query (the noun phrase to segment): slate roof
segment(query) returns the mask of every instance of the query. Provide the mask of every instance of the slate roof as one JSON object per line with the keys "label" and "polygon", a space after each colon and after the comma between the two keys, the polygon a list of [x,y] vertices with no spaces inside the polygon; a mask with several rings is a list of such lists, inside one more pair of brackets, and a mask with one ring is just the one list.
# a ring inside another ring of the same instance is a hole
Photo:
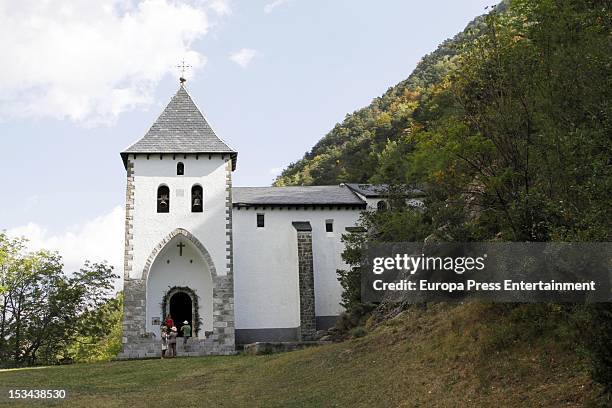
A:
{"label": "slate roof", "polygon": [[[357,193],[362,195],[367,198],[382,197],[386,196],[389,187],[388,184],[371,184],[349,183],[344,183],[348,188]],[[406,191],[407,195],[421,195],[425,193],[422,190],[411,188]]]}
{"label": "slate roof", "polygon": [[183,86],[180,86],[177,92],[144,137],[127,148],[121,155],[126,165],[128,154],[137,153],[212,153],[231,154],[233,170],[235,169],[237,158],[237,153],[218,137],[212,129]]}
{"label": "slate roof", "polygon": [[335,185],[333,186],[258,187],[236,187],[232,188],[232,200],[234,206],[265,205],[354,205],[365,207],[366,203],[362,200],[348,188],[343,186]]}

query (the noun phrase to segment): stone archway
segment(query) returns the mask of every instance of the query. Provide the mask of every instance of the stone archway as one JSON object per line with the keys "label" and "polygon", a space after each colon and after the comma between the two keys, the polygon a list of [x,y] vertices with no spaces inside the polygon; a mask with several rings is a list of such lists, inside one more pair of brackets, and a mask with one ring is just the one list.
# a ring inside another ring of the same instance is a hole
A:
{"label": "stone archway", "polygon": [[[175,325],[179,331],[186,316],[194,332],[203,337],[205,332],[213,331],[215,319],[213,312],[216,289],[215,275],[211,270],[201,247],[195,243],[196,239],[183,232],[176,234],[171,234],[173,238],[162,240],[165,244],[161,250],[157,252],[148,272],[145,283],[145,316],[146,331],[159,336],[160,327],[154,324],[157,316],[162,316],[162,320],[167,316],[171,299],[177,292],[185,292],[189,298],[191,304],[190,313],[179,312],[181,316],[171,313]],[[196,322],[190,322],[194,316]]]}
{"label": "stone archway", "polygon": [[[235,348],[233,273],[218,276],[216,267],[210,254],[204,246],[193,234],[182,228],[177,228],[170,233],[155,246],[147,259],[140,278],[124,279],[124,324],[123,349],[122,356],[132,358],[143,357],[156,352],[157,349],[154,342],[154,333],[147,332],[147,315],[149,295],[148,288],[151,270],[160,254],[173,238],[178,237],[188,240],[199,253],[212,281],[212,312],[210,316],[212,320],[212,332],[206,340],[202,339],[202,349],[198,352],[203,355],[212,354],[230,354],[234,352]],[[155,309],[160,311],[159,302]]]}
{"label": "stone archway", "polygon": [[[202,325],[201,318],[199,314],[199,297],[194,290],[188,287],[171,287],[164,295],[161,306],[161,312],[164,317],[169,314],[172,316],[175,325],[179,330],[185,320],[188,321],[192,329],[193,336],[197,337]],[[183,309],[186,307],[190,310],[182,310],[177,313],[176,307]]]}
{"label": "stone archway", "polygon": [[147,280],[152,266],[160,251],[174,238],[179,235],[180,235],[189,240],[200,252],[213,278],[217,277],[216,269],[212,258],[207,250],[199,240],[188,231],[182,228],[176,228],[161,241],[158,244],[153,250],[147,259],[143,271],[142,280],[146,281]]}

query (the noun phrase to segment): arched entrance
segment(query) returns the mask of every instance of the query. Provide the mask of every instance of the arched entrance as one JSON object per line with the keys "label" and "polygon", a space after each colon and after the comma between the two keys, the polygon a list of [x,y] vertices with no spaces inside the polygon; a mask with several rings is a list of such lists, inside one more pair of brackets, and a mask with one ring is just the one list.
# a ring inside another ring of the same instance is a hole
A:
{"label": "arched entrance", "polygon": [[187,321],[191,327],[193,337],[197,337],[202,325],[202,319],[199,312],[199,297],[194,290],[189,287],[182,287],[177,286],[169,289],[164,295],[161,303],[163,316],[170,314],[178,331],[180,337],[182,337],[180,330],[184,323],[182,322]]}
{"label": "arched entrance", "polygon": [[[222,296],[216,286],[215,280],[219,279],[210,255],[204,247],[192,234],[182,229],[177,229],[170,234],[156,246],[146,263],[142,278],[146,280],[146,323],[147,331],[158,337],[160,333],[160,326],[156,317],[160,316],[162,322],[169,313],[178,315],[172,316],[176,326],[179,331],[183,321],[187,320],[191,323],[193,337],[204,338],[206,332],[214,331],[213,325],[214,317],[214,298]],[[187,313],[180,312],[179,301],[182,295],[173,300],[178,303],[172,309],[179,307],[179,312],[170,310],[171,297],[179,292],[185,292],[191,299],[191,318],[189,317],[187,299],[183,298],[183,308]]]}
{"label": "arched entrance", "polygon": [[193,303],[191,297],[185,292],[177,292],[171,296],[169,303],[169,311],[179,332],[179,337],[182,337],[182,333],[180,329],[184,321],[190,322],[188,323],[193,329]]}

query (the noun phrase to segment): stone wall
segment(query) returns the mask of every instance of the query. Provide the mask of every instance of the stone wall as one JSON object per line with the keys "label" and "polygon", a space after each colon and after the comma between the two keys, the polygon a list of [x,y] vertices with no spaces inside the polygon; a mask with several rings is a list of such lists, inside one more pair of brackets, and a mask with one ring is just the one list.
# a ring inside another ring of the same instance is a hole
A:
{"label": "stone wall", "polygon": [[226,240],[226,274],[229,276],[233,276],[233,235],[232,216],[233,212],[232,195],[232,160],[226,162],[226,186],[225,190],[226,194],[225,213],[226,226],[225,230]]}
{"label": "stone wall", "polygon": [[145,304],[146,294],[146,285],[143,279],[124,279],[124,304],[123,343],[124,344],[131,340],[141,338],[145,333],[146,308]]}
{"label": "stone wall", "polygon": [[232,217],[232,182],[231,178],[232,174],[232,160],[226,161],[226,204],[225,213],[226,227],[225,231],[226,247],[226,275],[213,277],[214,288],[213,291],[213,331],[212,338],[215,343],[215,347],[222,353],[235,351],[235,328],[234,305],[234,287],[233,264],[233,240]]}
{"label": "stone wall", "polygon": [[130,272],[132,271],[133,255],[133,230],[134,196],[134,165],[128,156],[127,169],[126,208],[125,235],[124,270],[124,313],[122,342],[124,351],[120,355],[124,354],[128,343],[136,341],[144,336],[145,332],[146,306],[145,307],[146,292],[146,285],[142,279],[130,279]]}
{"label": "stone wall", "polygon": [[224,353],[234,351],[235,347],[234,303],[233,282],[233,277],[231,276],[218,276],[213,279],[215,285],[213,291],[213,330],[212,339],[219,352]]}
{"label": "stone wall", "polygon": [[299,341],[309,341],[315,339],[316,329],[315,306],[314,273],[313,268],[312,235],[312,229],[309,222],[293,222],[293,225],[297,232],[298,269],[299,277],[300,315]]}
{"label": "stone wall", "polygon": [[133,252],[133,226],[134,214],[135,194],[134,171],[134,164],[128,157],[126,166],[127,172],[126,195],[126,205],[125,209],[126,213],[125,223],[124,258],[124,275],[126,279],[128,279],[132,270]]}
{"label": "stone wall", "polygon": [[[159,357],[160,349],[160,340],[150,333],[145,333],[145,317],[146,283],[144,279],[125,279],[124,284],[124,318],[123,347],[122,352],[118,355],[117,359],[129,359]],[[213,333],[205,340],[191,339],[191,343],[195,345],[188,355],[224,355],[233,354],[235,350],[234,307],[233,282],[231,276],[217,276],[212,278],[214,283],[213,296]]]}
{"label": "stone wall", "polygon": [[[178,357],[188,356],[189,357],[215,355],[232,355],[236,353],[233,347],[231,349],[219,345],[212,337],[203,340],[195,338],[189,338],[187,345],[183,345],[183,338],[177,338],[177,353]],[[153,338],[142,338],[124,345],[124,351],[116,358],[121,360],[130,359],[157,358],[161,358],[161,340]]]}

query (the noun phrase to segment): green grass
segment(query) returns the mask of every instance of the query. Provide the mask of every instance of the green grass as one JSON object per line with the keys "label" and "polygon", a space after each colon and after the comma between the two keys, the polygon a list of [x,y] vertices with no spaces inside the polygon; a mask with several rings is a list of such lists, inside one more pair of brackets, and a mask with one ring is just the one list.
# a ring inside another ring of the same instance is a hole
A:
{"label": "green grass", "polygon": [[[528,406],[563,407],[594,405],[599,389],[589,378],[584,361],[568,343],[559,338],[553,325],[525,336],[519,321],[509,313],[491,313],[491,305],[469,304],[456,307],[437,305],[426,311],[416,309],[408,311],[363,337],[349,341],[289,353],[263,356],[239,356],[115,362],[12,370],[0,370],[0,386],[5,394],[0,402],[13,407],[20,405],[6,399],[6,390],[12,388],[66,389],[69,399],[56,405],[91,407],[166,406],[179,408],[195,406],[246,407],[373,407],[407,406],[412,407],[452,407],[461,406],[524,407]],[[29,406],[51,402],[27,402]]]}

